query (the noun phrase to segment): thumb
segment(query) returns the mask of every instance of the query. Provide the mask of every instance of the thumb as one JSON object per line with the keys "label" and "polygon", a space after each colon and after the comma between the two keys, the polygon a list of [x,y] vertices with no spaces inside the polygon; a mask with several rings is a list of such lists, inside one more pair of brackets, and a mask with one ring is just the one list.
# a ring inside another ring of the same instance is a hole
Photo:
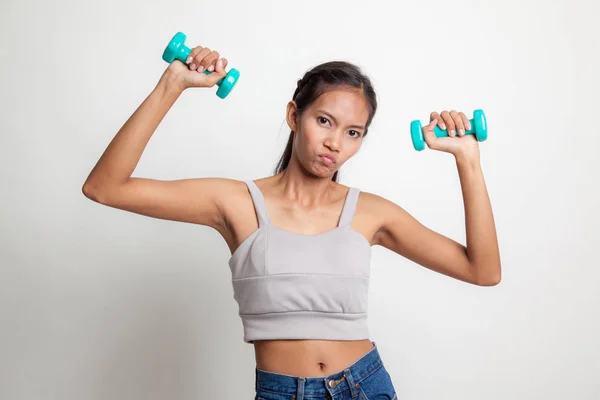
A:
{"label": "thumb", "polygon": [[437,124],[437,119],[433,119],[430,123],[422,128],[422,129],[424,140],[429,148],[434,148],[436,144],[436,140],[437,138],[435,134],[434,133],[434,129]]}

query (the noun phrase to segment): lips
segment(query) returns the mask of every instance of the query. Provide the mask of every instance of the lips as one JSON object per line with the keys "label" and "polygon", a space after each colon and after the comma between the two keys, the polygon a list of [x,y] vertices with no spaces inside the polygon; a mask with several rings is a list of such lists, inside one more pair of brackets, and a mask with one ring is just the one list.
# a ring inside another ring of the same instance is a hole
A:
{"label": "lips", "polygon": [[335,157],[329,154],[320,154],[319,156],[330,161],[330,163],[335,163],[336,161]]}

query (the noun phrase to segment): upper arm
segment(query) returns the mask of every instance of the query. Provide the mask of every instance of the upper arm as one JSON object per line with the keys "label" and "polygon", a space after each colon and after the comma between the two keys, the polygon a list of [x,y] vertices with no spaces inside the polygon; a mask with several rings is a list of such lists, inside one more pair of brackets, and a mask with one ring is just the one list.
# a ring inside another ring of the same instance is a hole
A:
{"label": "upper arm", "polygon": [[225,200],[238,181],[221,178],[198,178],[175,180],[161,180],[132,177],[125,183],[109,189],[100,190],[84,189],[85,195],[92,200],[109,206],[143,215],[162,219],[200,224],[212,227],[219,230],[223,227]]}
{"label": "upper arm", "polygon": [[377,216],[379,227],[375,236],[375,243],[395,252],[416,263],[436,272],[473,284],[477,284],[476,269],[472,267],[469,261],[466,247],[459,243],[426,227],[401,207],[394,203],[373,194],[373,209]]}

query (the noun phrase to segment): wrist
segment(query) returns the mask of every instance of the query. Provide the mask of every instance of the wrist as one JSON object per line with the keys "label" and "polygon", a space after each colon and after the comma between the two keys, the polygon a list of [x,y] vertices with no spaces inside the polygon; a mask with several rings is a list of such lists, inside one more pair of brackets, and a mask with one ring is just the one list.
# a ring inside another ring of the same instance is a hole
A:
{"label": "wrist", "polygon": [[455,160],[458,165],[462,165],[477,166],[480,164],[480,159],[478,154],[474,154],[467,152],[458,152],[453,154],[455,158]]}
{"label": "wrist", "polygon": [[167,93],[179,95],[186,89],[185,80],[178,74],[174,72],[167,68],[163,74],[160,79],[157,85],[157,89],[159,87]]}

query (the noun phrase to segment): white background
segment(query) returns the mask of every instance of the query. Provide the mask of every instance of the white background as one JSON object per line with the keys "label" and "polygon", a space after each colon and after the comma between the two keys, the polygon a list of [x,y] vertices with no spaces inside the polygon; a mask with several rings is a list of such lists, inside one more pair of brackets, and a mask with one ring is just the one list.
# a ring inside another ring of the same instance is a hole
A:
{"label": "white background", "polygon": [[600,5],[596,0],[512,1],[227,1],[60,1],[4,0],[0,6],[1,185],[0,230],[0,398],[8,400],[203,399],[250,399],[254,394],[254,358],[252,346],[244,343],[227,264],[230,251],[217,232],[207,227],[154,219],[96,204],[80,193],[84,180],[118,129],[151,91],[167,65],[161,59],[162,50],[176,31],[186,32],[189,46],[202,45],[218,50],[242,74],[239,84],[225,101],[215,96],[214,88],[187,91],[177,101],[149,143],[133,176],[163,179],[215,176],[251,180],[271,175],[289,134],[283,115],[299,78],[316,64],[338,58],[356,63],[373,79],[380,105],[362,150],[341,169],[341,183],[378,194],[399,204],[429,227],[464,243],[464,213],[458,176],[452,156],[429,150],[413,151],[408,128],[413,118],[428,122],[429,112],[456,109],[471,117],[474,108],[486,111],[490,139],[480,144],[484,174],[494,210],[502,258],[502,282],[496,287],[477,287],[425,269],[381,247],[373,248],[369,325],[401,399],[600,399],[600,300],[598,186],[599,179],[598,94],[600,87]]}

